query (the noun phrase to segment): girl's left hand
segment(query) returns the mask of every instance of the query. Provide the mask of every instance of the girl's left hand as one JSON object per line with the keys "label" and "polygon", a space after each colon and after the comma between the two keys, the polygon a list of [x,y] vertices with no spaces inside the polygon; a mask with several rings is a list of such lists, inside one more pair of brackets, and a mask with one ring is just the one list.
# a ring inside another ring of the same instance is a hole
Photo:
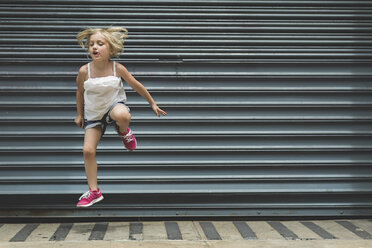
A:
{"label": "girl's left hand", "polygon": [[163,116],[167,115],[167,113],[161,109],[155,104],[151,106],[156,116],[160,117],[160,115],[164,115]]}

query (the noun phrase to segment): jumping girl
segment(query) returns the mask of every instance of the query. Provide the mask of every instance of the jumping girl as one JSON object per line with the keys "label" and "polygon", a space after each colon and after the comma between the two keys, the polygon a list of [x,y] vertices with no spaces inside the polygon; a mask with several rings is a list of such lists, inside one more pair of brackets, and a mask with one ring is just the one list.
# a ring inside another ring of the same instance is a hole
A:
{"label": "jumping girl", "polygon": [[77,34],[77,38],[78,42],[83,49],[87,49],[92,59],[90,63],[83,65],[79,70],[76,81],[77,83],[77,91],[76,95],[77,103],[77,116],[75,120],[76,125],[85,129],[85,133],[83,149],[86,176],[88,182],[89,190],[80,197],[76,207],[88,207],[102,200],[103,196],[97,184],[97,173],[96,150],[98,144],[106,129],[107,125],[113,123],[118,134],[124,145],[129,151],[133,151],[137,145],[136,140],[129,127],[131,116],[129,109],[125,104],[126,100],[126,96],[121,79],[124,79],[129,85],[133,89],[148,101],[156,116],[166,115],[166,112],[160,109],[144,86],[133,77],[124,66],[110,59],[115,56],[118,57],[124,50],[123,44],[128,32],[126,29],[119,27],[111,27],[107,28],[94,28],[87,29]]}

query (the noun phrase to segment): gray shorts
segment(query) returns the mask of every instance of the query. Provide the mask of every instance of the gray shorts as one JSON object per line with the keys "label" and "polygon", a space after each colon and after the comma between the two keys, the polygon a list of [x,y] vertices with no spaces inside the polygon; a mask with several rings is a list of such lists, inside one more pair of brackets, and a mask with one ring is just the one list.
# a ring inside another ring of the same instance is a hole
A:
{"label": "gray shorts", "polygon": [[102,136],[105,132],[106,128],[108,124],[111,124],[115,122],[110,116],[110,114],[112,110],[116,105],[121,104],[125,106],[128,110],[128,112],[130,111],[129,107],[124,104],[126,103],[122,102],[117,102],[112,105],[108,111],[103,117],[101,120],[90,120],[92,121],[85,120],[84,123],[84,128],[87,129],[92,128],[97,126],[101,126],[102,132]]}

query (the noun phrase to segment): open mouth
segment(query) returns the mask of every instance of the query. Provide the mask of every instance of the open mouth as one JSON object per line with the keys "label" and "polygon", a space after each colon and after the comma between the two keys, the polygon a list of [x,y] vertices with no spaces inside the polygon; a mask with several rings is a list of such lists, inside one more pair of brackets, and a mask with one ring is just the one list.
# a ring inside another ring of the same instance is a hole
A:
{"label": "open mouth", "polygon": [[98,56],[99,54],[99,52],[95,51],[93,53],[94,56]]}

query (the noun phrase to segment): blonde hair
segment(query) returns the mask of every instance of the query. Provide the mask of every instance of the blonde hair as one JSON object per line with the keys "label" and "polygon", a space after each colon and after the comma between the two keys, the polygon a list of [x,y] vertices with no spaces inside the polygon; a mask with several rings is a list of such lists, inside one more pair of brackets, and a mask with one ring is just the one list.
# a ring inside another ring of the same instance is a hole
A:
{"label": "blonde hair", "polygon": [[105,38],[109,44],[111,49],[112,49],[115,56],[118,57],[124,50],[124,40],[128,37],[128,33],[127,29],[120,27],[109,27],[107,28],[89,28],[82,31],[78,33],[76,37],[80,46],[84,49],[85,49],[89,48],[89,44],[91,35],[98,33],[101,33]]}

